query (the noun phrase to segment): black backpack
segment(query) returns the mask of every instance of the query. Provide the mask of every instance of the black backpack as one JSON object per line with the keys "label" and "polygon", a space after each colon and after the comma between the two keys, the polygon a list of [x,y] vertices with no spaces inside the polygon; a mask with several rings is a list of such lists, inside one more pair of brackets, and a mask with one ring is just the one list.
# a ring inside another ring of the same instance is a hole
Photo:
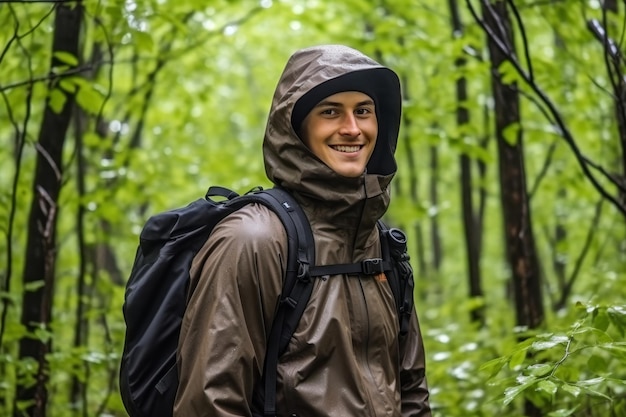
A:
{"label": "black backpack", "polygon": [[[264,190],[256,189],[242,196],[226,188],[211,187],[204,198],[195,201],[185,207],[158,214],[149,219],[142,230],[134,264],[126,288],[123,312],[126,325],[126,333],[120,371],[120,391],[125,408],[131,417],[171,417],[178,381],[176,354],[180,329],[186,305],[191,262],[217,223],[229,214],[250,203],[264,204],[279,217],[285,228],[288,238],[287,268],[281,297],[267,343],[262,386],[255,395],[255,401],[263,410],[264,416],[276,416],[275,402],[278,358],[286,348],[310,297],[315,277],[339,274],[377,274],[385,271],[396,301],[401,334],[407,333],[413,304],[413,277],[406,249],[406,236],[398,229],[388,229],[380,220],[378,225],[381,235],[382,259],[369,259],[353,264],[314,266],[315,250],[313,237],[307,217],[288,191],[278,188]],[[217,202],[213,197],[223,198]]]}

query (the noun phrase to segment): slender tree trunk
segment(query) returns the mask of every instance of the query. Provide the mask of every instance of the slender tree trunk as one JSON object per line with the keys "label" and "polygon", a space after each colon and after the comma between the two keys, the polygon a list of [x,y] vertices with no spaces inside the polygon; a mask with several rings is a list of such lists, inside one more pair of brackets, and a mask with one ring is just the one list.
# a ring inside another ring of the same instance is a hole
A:
{"label": "slender tree trunk", "polygon": [[[504,83],[498,71],[501,64],[505,61],[505,57],[492,38],[488,36],[488,47],[491,59],[492,81],[492,90],[495,106],[495,128],[498,147],[501,200],[503,213],[506,251],[512,277],[517,325],[536,329],[544,320],[544,309],[542,297],[539,260],[536,252],[526,180],[518,89],[516,85]],[[512,27],[505,2],[501,0],[490,3],[486,0],[481,3],[485,23],[504,40],[511,53],[515,51]],[[529,401],[525,402],[525,416],[538,417],[542,416],[542,411]]]}
{"label": "slender tree trunk", "polygon": [[[430,204],[434,207],[439,207],[439,201],[438,189],[439,179],[439,157],[437,145],[430,145],[430,173],[431,171],[429,190]],[[439,224],[439,215],[437,214],[430,217],[431,221],[431,237],[432,263],[433,269],[437,272],[439,272],[443,257],[442,242]],[[436,213],[440,213],[438,209]]]}
{"label": "slender tree trunk", "polygon": [[[565,201],[567,197],[567,190],[564,184],[560,183],[555,198],[556,204],[553,206],[557,207],[554,217],[555,221],[553,238],[549,239],[552,243],[552,265],[556,277],[558,288],[558,293],[561,294],[561,300],[566,287],[567,281],[567,258],[563,256],[561,248],[564,242],[566,242],[568,237],[568,231],[563,222],[567,219],[567,213],[563,210],[559,209],[558,206],[564,203],[558,203]],[[565,44],[559,33],[556,30],[553,32],[554,46],[557,53],[557,57],[566,52],[565,48]],[[556,167],[556,173],[561,174],[563,168]],[[569,88],[565,85],[563,97]],[[553,308],[557,305],[553,303]],[[546,162],[546,171],[548,166]]]}
{"label": "slender tree trunk", "polygon": [[[459,156],[462,210],[466,257],[469,275],[469,298],[483,297],[480,266],[481,248],[481,233],[473,201],[472,160],[465,152]],[[463,132],[470,121],[470,116],[467,106],[467,79],[461,75],[456,81],[456,98],[457,102],[456,113],[456,120],[459,132]],[[461,37],[464,29],[461,20],[457,0],[449,0],[449,6],[451,18],[452,33],[454,37]],[[471,311],[471,320],[477,323],[484,324],[484,308],[480,307]],[[466,65],[466,59],[459,55],[455,62],[455,66],[460,70]]]}
{"label": "slender tree trunk", "polygon": [[[419,205],[419,183],[417,174],[418,170],[416,165],[413,147],[411,141],[411,120],[406,114],[403,114],[404,132],[402,139],[405,147],[405,152],[407,156],[409,168],[409,193],[411,202],[415,205]],[[424,238],[423,228],[420,220],[417,220],[414,227],[417,241],[416,247],[418,271],[419,275],[424,276],[427,270],[426,265]],[[409,100],[408,88],[409,82],[408,78],[403,77],[403,92],[405,100]]]}
{"label": "slender tree trunk", "polygon": [[[57,204],[63,176],[62,153],[66,134],[70,121],[74,99],[73,95],[67,93],[67,99],[59,113],[55,113],[47,102],[37,145],[37,157],[32,200],[29,218],[25,265],[23,276],[24,290],[22,304],[21,322],[31,334],[38,328],[48,332],[51,319],[56,257],[56,229],[58,210]],[[28,384],[19,379],[14,406],[14,416],[46,417],[48,366],[46,355],[52,350],[50,337],[40,338],[30,336],[21,339],[19,345],[19,357],[21,361],[33,360],[38,364],[33,384]],[[56,5],[52,51],[64,51],[78,57],[79,41],[83,10],[80,2],[69,5]],[[51,66],[55,67],[61,64],[53,55]],[[24,411],[18,410],[18,405],[28,404]],[[56,86],[51,83],[48,88],[52,89]]]}
{"label": "slender tree trunk", "polygon": [[[490,39],[488,45],[491,58],[492,72],[492,87],[495,105],[495,123],[498,149],[502,207],[504,216],[507,253],[514,283],[518,324],[535,328],[543,322],[544,314],[541,292],[539,259],[536,254],[526,182],[522,131],[520,125],[519,93],[515,84],[504,84],[497,69],[505,58]],[[488,24],[497,31],[498,25],[507,29],[508,45],[513,45],[511,25],[504,1],[497,1],[491,6],[487,6],[483,3],[485,19]]]}

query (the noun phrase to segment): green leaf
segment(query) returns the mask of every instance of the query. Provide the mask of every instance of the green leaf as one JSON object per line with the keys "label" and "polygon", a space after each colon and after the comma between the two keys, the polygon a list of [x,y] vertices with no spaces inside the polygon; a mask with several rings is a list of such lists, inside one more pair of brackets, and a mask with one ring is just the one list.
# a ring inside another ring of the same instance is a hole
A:
{"label": "green leaf", "polygon": [[35,280],[37,281],[32,281],[25,284],[24,287],[24,291],[31,292],[37,291],[45,286],[45,281],[43,280]]}
{"label": "green leaf", "polygon": [[582,387],[586,387],[598,385],[606,380],[606,378],[602,377],[598,377],[590,379],[579,381],[575,384],[578,386]]}
{"label": "green leaf", "polygon": [[48,105],[53,112],[57,114],[61,113],[66,102],[67,98],[65,94],[62,90],[58,88],[54,88],[54,89],[50,91],[48,99]]}
{"label": "green leaf", "polygon": [[152,52],[154,49],[154,42],[151,35],[147,32],[139,31],[132,31],[132,35],[135,41],[135,44],[139,52]]}
{"label": "green leaf", "polygon": [[489,372],[488,380],[494,377],[499,373],[507,361],[503,358],[496,358],[481,365],[479,370]]}
{"label": "green leaf", "polygon": [[76,92],[77,88],[76,84],[70,79],[64,79],[66,78],[59,80],[59,86],[62,90],[72,94]]}
{"label": "green leaf", "polygon": [[50,330],[41,325],[41,326],[36,327],[33,331],[33,336],[43,343],[47,343],[50,339],[51,340],[54,335]]}
{"label": "green leaf", "polygon": [[532,350],[539,351],[548,350],[558,345],[564,345],[569,341],[569,337],[564,335],[552,335],[549,339],[543,340],[538,340],[532,343]]}
{"label": "green leaf", "polygon": [[563,384],[561,387],[562,390],[570,394],[574,397],[576,398],[581,394],[582,390],[580,387],[573,385],[567,384]]}
{"label": "green leaf", "polygon": [[607,371],[608,367],[607,361],[602,357],[598,355],[592,355],[587,362],[587,365],[590,370],[596,373],[603,373]]}
{"label": "green leaf", "polygon": [[557,386],[553,381],[549,380],[541,380],[537,385],[536,389],[537,391],[544,392],[552,396],[557,393]]}
{"label": "green leaf", "polygon": [[544,376],[551,372],[553,368],[553,366],[549,364],[535,364],[533,365],[532,365],[527,368],[528,374],[533,376],[540,377]]}
{"label": "green leaf", "polygon": [[64,51],[55,51],[53,55],[54,57],[63,63],[69,65],[73,67],[78,65],[80,63],[79,62],[76,56],[71,53]]}
{"label": "green leaf", "polygon": [[622,342],[610,342],[597,346],[600,348],[609,352],[612,357],[620,359],[622,362],[626,362],[626,343]]}
{"label": "green leaf", "polygon": [[76,100],[79,105],[87,112],[91,114],[96,114],[100,111],[100,107],[102,103],[102,96],[95,90],[90,86],[88,87],[81,87],[78,92],[76,96]]}
{"label": "green leaf", "polygon": [[585,393],[592,396],[602,398],[609,401],[612,401],[612,398],[609,396],[599,391],[590,389],[591,388],[584,388]]}
{"label": "green leaf", "polygon": [[512,84],[521,80],[521,76],[517,70],[510,61],[503,61],[500,65],[498,69],[499,75],[500,73],[502,83],[507,84]]}
{"label": "green leaf", "polygon": [[626,308],[623,306],[612,306],[607,309],[607,313],[609,318],[611,322],[619,332],[623,338],[626,334]]}
{"label": "green leaf", "polygon": [[504,138],[508,144],[512,146],[516,146],[518,144],[518,140],[519,138],[518,134],[520,131],[520,124],[516,122],[511,124],[504,128],[503,133]]}
{"label": "green leaf", "polygon": [[527,349],[520,349],[512,354],[511,358],[509,362],[509,368],[511,369],[515,369],[523,363],[526,357],[527,351]]}
{"label": "green leaf", "polygon": [[521,382],[521,384],[516,386],[507,388],[504,394],[504,405],[508,405],[521,393],[537,381],[535,377],[524,377],[522,378],[518,378],[518,382]]}
{"label": "green leaf", "polygon": [[548,417],[568,417],[573,415],[577,410],[577,408],[572,408],[574,409],[562,409],[558,410],[548,413]]}
{"label": "green leaf", "polygon": [[601,311],[600,309],[596,310],[597,314],[594,314],[594,316],[592,322],[593,327],[594,327],[599,330],[604,331],[608,329],[610,322],[609,317],[606,310],[602,309]]}

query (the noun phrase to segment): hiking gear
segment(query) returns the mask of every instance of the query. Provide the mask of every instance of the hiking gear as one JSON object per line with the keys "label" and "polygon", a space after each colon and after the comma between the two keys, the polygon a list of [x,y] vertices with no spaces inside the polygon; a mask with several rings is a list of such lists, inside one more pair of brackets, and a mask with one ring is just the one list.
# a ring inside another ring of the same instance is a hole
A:
{"label": "hiking gear", "polygon": [[[124,310],[127,330],[120,374],[120,385],[123,401],[131,417],[148,417],[171,416],[178,382],[176,363],[176,352],[181,323],[185,310],[189,281],[189,271],[193,259],[217,224],[229,214],[249,204],[258,203],[268,207],[278,216],[288,236],[287,267],[281,298],[267,343],[267,351],[264,364],[264,415],[273,416],[276,412],[276,390],[278,358],[286,348],[305,308],[313,288],[313,278],[344,273],[373,275],[386,272],[399,280],[392,279],[400,320],[407,322],[399,327],[408,327],[407,299],[412,300],[412,275],[395,275],[399,269],[392,260],[401,262],[409,260],[404,251],[403,258],[393,257],[393,251],[383,249],[388,259],[368,259],[359,263],[317,266],[311,260],[315,260],[315,244],[306,216],[297,203],[286,191],[281,189],[259,190],[241,196],[224,187],[211,187],[205,197],[183,208],[162,213],[149,219],[141,234],[140,243],[126,291]],[[387,229],[381,222],[381,236],[404,236],[396,229]],[[407,290],[411,292],[404,300],[402,292]],[[383,241],[395,242],[399,239],[390,238]],[[214,201],[214,197],[222,197],[226,200]]]}
{"label": "hiking gear", "polygon": [[[395,301],[388,282],[381,276],[336,275],[326,279],[315,279],[312,294],[286,350],[279,360],[276,399],[280,415],[334,415],[428,416],[428,388],[424,377],[425,357],[417,317],[412,310],[408,335],[399,337]],[[280,220],[265,206],[249,205],[228,217],[214,232],[195,258],[191,278],[194,289],[179,342],[179,370],[182,378],[176,401],[176,417],[197,415],[199,409],[207,415],[250,415],[252,410],[263,412],[263,402],[250,400],[259,392],[266,343],[282,287],[287,238]],[[372,258],[382,258],[380,237],[376,224],[388,209],[395,166],[393,159],[400,119],[392,108],[399,108],[401,94],[399,85],[383,83],[387,88],[386,97],[394,97],[396,105],[378,105],[380,126],[373,162],[361,177],[343,178],[314,156],[292,129],[291,118],[295,103],[315,86],[353,71],[367,71],[381,66],[357,51],[344,47],[320,46],[296,52],[290,60],[278,83],[269,114],[263,146],[263,155],[267,176],[273,184],[290,190],[307,216],[315,237],[316,265],[345,264]],[[204,329],[220,332],[224,341],[217,341]],[[229,279],[220,276],[227,269]],[[246,322],[244,327],[232,324]]]}

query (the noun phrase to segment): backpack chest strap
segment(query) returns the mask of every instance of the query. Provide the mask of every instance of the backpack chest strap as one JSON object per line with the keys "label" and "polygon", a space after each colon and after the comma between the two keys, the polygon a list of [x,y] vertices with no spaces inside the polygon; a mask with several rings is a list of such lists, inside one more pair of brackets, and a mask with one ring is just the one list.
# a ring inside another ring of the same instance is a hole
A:
{"label": "backpack chest strap", "polygon": [[333,275],[341,275],[345,274],[349,275],[353,275],[357,274],[362,275],[374,275],[392,270],[392,265],[390,261],[385,261],[380,258],[370,258],[357,263],[347,264],[340,264],[309,267],[309,277],[317,277]]}

